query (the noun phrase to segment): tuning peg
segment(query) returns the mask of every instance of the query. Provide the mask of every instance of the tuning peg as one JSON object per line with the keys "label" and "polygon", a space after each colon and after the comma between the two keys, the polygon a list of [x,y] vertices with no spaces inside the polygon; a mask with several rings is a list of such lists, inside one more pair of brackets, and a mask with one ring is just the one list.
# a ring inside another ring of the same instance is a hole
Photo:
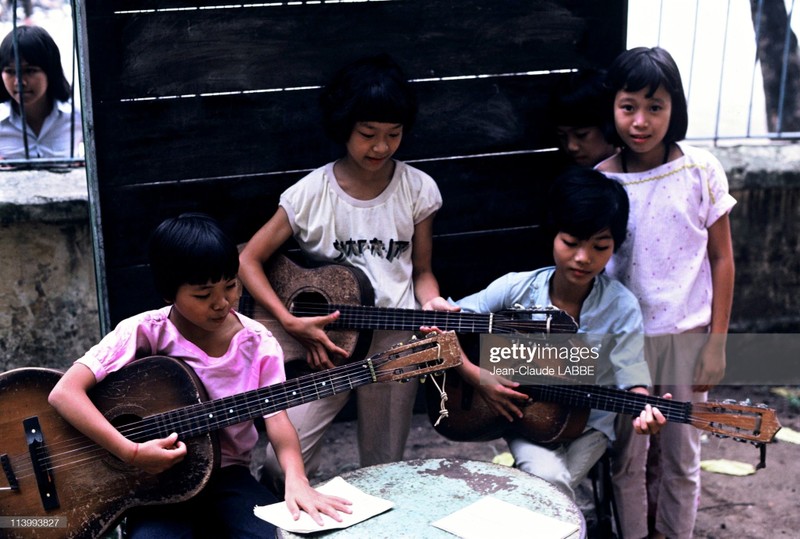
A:
{"label": "tuning peg", "polygon": [[[399,348],[403,346],[408,343],[402,342],[397,342],[390,347],[389,350],[394,350]],[[413,341],[417,340],[416,336],[412,336],[409,340],[409,341]]]}

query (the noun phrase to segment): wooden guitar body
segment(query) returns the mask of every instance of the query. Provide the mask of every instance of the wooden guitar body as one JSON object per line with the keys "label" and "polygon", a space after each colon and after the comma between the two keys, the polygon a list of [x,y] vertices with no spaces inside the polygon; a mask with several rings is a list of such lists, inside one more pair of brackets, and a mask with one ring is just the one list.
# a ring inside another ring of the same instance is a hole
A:
{"label": "wooden guitar body", "polygon": [[[8,455],[10,466],[19,482],[19,490],[0,493],[0,516],[60,516],[70,525],[70,533],[61,528],[20,529],[18,537],[97,537],[117,520],[127,508],[143,505],[171,503],[186,500],[196,494],[207,482],[217,457],[215,436],[211,433],[186,440],[188,454],[185,460],[162,474],[152,475],[125,464],[95,445],[59,416],[47,401],[48,395],[61,376],[60,372],[47,369],[20,369],[0,374],[0,406],[4,419],[0,426],[3,454]],[[148,415],[191,405],[205,400],[205,391],[192,371],[182,363],[165,357],[150,357],[131,363],[123,372],[110,375],[92,391],[91,398],[101,412],[115,425],[121,425]],[[24,432],[19,420],[5,418],[37,417],[49,458],[57,506],[48,510],[44,509]],[[81,466],[77,455],[96,456],[101,451],[105,456],[94,459],[92,466]],[[9,536],[15,537],[13,529],[3,529]]]}
{"label": "wooden guitar body", "polygon": [[[772,440],[781,427],[774,410],[764,405],[753,405],[748,402],[682,402],[651,395],[643,395],[609,386],[565,384],[523,385],[515,389],[530,396],[530,402],[522,407],[524,416],[512,423],[493,412],[477,390],[462,381],[457,372],[447,372],[443,389],[448,397],[445,405],[449,415],[439,420],[441,397],[437,385],[430,381],[426,382],[426,396],[430,419],[437,432],[452,440],[461,441],[492,440],[510,432],[541,444],[568,441],[581,435],[590,410],[595,409],[630,415],[638,415],[647,404],[658,408],[669,422],[688,424],[717,436],[754,444],[762,448]],[[764,465],[764,451],[760,466]]]}
{"label": "wooden guitar body", "polygon": [[111,527],[127,509],[137,506],[173,503],[190,499],[203,488],[219,461],[215,431],[295,406],[337,394],[371,383],[403,381],[459,365],[462,353],[455,335],[451,331],[412,341],[366,359],[234,395],[208,400],[201,382],[182,361],[161,355],[135,360],[97,384],[89,395],[94,404],[125,437],[137,442],[163,438],[174,432],[187,444],[188,454],[182,462],[155,476],[123,463],[72,427],[49,404],[47,398],[62,374],[50,369],[24,368],[0,374],[0,465],[0,516],[8,518],[31,517],[43,522],[60,523],[60,527],[1,528],[1,537],[96,538]]}
{"label": "wooden guitar body", "polygon": [[[310,268],[303,267],[285,256],[273,256],[265,267],[265,272],[275,292],[291,312],[296,303],[327,305],[335,304],[354,305],[372,305],[374,301],[374,292],[368,277],[358,268],[336,264],[328,264]],[[286,362],[306,359],[306,349],[283,329],[281,325],[266,310],[253,300],[252,296],[245,292],[240,300],[238,310],[243,314],[255,319],[267,327],[281,344]],[[350,357],[361,358],[365,356],[371,343],[372,331],[365,329],[358,331],[339,329],[329,329],[326,334],[334,343],[350,353]],[[342,357],[332,355],[331,360],[337,365],[342,363]]]}
{"label": "wooden guitar body", "polygon": [[[585,427],[590,409],[566,406],[557,402],[534,401],[522,407],[523,418],[510,422],[492,411],[480,393],[472,386],[464,381],[456,371],[452,370],[446,373],[445,391],[448,397],[446,405],[449,415],[433,428],[440,434],[453,441],[485,441],[497,439],[505,435],[518,435],[537,443],[543,444],[569,441],[579,436]],[[424,384],[425,388],[428,414],[432,424],[437,422],[440,399],[439,391],[431,381],[427,380]]]}

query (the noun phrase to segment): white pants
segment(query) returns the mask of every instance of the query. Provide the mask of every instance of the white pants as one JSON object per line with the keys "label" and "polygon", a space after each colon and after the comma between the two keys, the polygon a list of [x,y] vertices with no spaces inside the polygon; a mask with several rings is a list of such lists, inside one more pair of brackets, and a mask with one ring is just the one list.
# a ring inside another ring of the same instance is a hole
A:
{"label": "white pants", "polygon": [[[409,434],[412,414],[419,383],[417,378],[405,383],[395,382],[370,384],[356,388],[358,423],[358,442],[361,466],[366,466],[402,460],[406,442]],[[287,412],[298,433],[302,455],[307,475],[312,476],[319,468],[322,456],[322,441],[329,426],[348,401],[351,392],[347,391],[330,397],[290,408]],[[412,334],[405,332],[375,331],[367,357],[387,350],[398,343],[407,341]],[[272,446],[268,445],[263,474],[271,479],[276,489],[283,491],[283,475]]]}
{"label": "white pants", "polygon": [[608,437],[600,431],[590,428],[584,432],[576,439],[568,443],[545,446],[538,445],[520,437],[512,437],[506,438],[511,452],[514,457],[517,468],[546,480],[558,488],[575,501],[575,489],[588,474],[592,467],[606,451],[609,441]]}
{"label": "white pants", "polygon": [[[688,539],[692,538],[700,494],[700,431],[689,425],[668,422],[656,436],[659,441],[651,445],[658,447],[658,452],[648,460],[651,436],[637,435],[633,432],[630,416],[619,416],[617,423],[617,438],[612,469],[612,478],[623,534],[626,539],[636,539],[648,536],[647,514],[654,518],[655,530],[673,539]],[[695,363],[701,348],[708,339],[701,328],[695,332],[645,338],[645,355],[655,384],[654,393],[659,396],[669,391],[676,401],[705,402],[708,394],[693,392],[692,387]]]}

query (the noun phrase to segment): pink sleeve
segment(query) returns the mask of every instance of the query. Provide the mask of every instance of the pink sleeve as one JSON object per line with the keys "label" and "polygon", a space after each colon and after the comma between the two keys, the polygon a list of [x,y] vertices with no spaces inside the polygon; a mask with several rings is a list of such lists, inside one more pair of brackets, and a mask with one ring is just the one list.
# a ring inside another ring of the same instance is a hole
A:
{"label": "pink sleeve", "polygon": [[119,323],[116,328],[105,336],[99,343],[94,346],[82,357],[76,361],[88,367],[93,373],[97,382],[102,381],[107,375],[120,369],[137,357],[137,351],[149,347],[149,341],[146,329],[148,327],[137,318],[129,318]]}

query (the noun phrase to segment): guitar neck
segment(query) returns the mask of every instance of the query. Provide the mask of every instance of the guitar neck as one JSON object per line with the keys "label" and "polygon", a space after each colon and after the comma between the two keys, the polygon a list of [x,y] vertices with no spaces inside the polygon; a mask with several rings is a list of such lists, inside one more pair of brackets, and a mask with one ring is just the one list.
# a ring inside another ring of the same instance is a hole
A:
{"label": "guitar neck", "polygon": [[198,436],[305,403],[324,398],[364,385],[376,382],[370,359],[291,379],[283,383],[273,385],[231,396],[200,403],[163,413],[149,416],[143,419],[140,426],[128,435],[133,441],[144,441],[154,438],[164,437],[176,431],[181,439]]}
{"label": "guitar neck", "polygon": [[539,385],[524,387],[525,392],[535,399],[552,402],[556,402],[570,406],[589,408],[635,416],[643,410],[646,404],[657,407],[668,421],[682,423],[691,423],[692,404],[688,402],[679,402],[655,396],[643,395],[629,391],[603,386],[586,386]]}
{"label": "guitar neck", "polygon": [[468,313],[445,311],[427,311],[411,309],[375,307],[354,305],[320,305],[318,306],[305,306],[301,309],[303,314],[329,314],[337,310],[341,312],[341,317],[329,327],[340,329],[360,329],[406,331],[416,331],[422,326],[435,326],[444,331],[454,331],[458,333],[497,333],[496,328],[493,328],[493,316],[486,314]]}
{"label": "guitar neck", "polygon": [[[578,325],[565,312],[553,310],[523,311],[511,314],[507,311],[496,313],[478,313],[455,311],[439,311],[380,307],[345,304],[326,304],[304,303],[293,305],[291,312],[298,316],[324,316],[339,310],[340,316],[328,329],[416,331],[422,326],[434,326],[444,331],[454,331],[458,333],[509,334],[547,332],[560,333],[575,333]],[[540,315],[540,319],[525,317],[524,314],[534,312]]]}

